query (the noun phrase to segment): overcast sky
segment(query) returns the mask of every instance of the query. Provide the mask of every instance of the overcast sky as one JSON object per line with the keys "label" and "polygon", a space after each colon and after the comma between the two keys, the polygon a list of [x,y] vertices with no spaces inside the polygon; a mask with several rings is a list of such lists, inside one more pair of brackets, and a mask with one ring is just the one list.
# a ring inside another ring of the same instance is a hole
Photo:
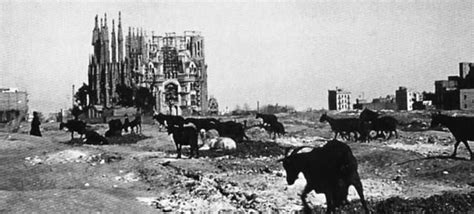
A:
{"label": "overcast sky", "polygon": [[474,5],[471,0],[461,1],[394,1],[372,2],[368,1],[308,2],[233,2],[227,3],[209,2],[153,2],[143,1],[131,3],[122,1],[86,2],[46,2],[2,1],[0,5],[0,87],[15,87],[29,91],[30,110],[51,112],[71,106],[72,84],[78,86],[87,81],[88,58],[92,51],[91,41],[95,15],[107,13],[109,27],[121,10],[124,30],[128,31],[128,26],[141,27],[156,34],[167,32],[181,33],[186,30],[200,30],[205,38],[206,61],[208,65],[208,77],[209,93],[217,98],[222,109],[226,106],[230,108],[247,103],[254,109],[258,100],[262,104],[292,105],[301,110],[308,108],[327,108],[327,90],[339,87],[352,91],[353,99],[363,94],[368,99],[394,93],[400,85],[420,91],[434,91],[434,81],[458,74],[458,63],[464,61],[474,61]]}

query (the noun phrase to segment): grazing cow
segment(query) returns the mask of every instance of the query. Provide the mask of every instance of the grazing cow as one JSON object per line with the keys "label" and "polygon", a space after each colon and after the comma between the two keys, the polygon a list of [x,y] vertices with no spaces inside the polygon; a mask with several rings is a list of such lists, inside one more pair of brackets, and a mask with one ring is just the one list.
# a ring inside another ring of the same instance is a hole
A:
{"label": "grazing cow", "polygon": [[270,125],[276,122],[277,122],[277,117],[275,115],[271,114],[265,114],[257,113],[256,115],[256,119],[257,119],[261,118],[263,121],[263,125]]}
{"label": "grazing cow", "polygon": [[226,150],[233,150],[237,148],[237,146],[234,140],[230,138],[226,137],[216,137],[218,138],[206,139],[206,141],[204,144],[211,150],[219,150],[217,151]]}
{"label": "grazing cow", "polygon": [[388,132],[389,136],[386,138],[389,139],[392,137],[392,133],[394,133],[396,138],[398,138],[397,126],[398,122],[394,117],[390,116],[380,116],[378,113],[366,108],[361,112],[361,113],[359,117],[362,121],[370,122],[372,126],[370,126],[372,130],[376,131],[378,137],[380,136],[385,137],[385,136],[384,132]]}
{"label": "grazing cow", "polygon": [[123,126],[121,120],[119,119],[113,119],[108,122],[109,128],[110,129],[106,131],[105,134],[106,137],[119,136],[123,135],[121,134]]}
{"label": "grazing cow", "polygon": [[96,144],[94,145],[101,144],[108,144],[108,143],[107,139],[96,132],[92,130],[88,130],[86,131],[85,132],[85,136],[84,143],[89,144]]}
{"label": "grazing cow", "polygon": [[199,155],[198,150],[198,130],[193,126],[168,125],[167,130],[169,135],[171,134],[176,146],[178,155],[177,158],[181,158],[181,153],[182,145],[190,145],[191,149],[190,158],[192,158],[194,152],[196,153],[196,157],[200,156]]}
{"label": "grazing cow", "polygon": [[290,155],[286,154],[285,157],[279,160],[283,162],[283,166],[286,172],[286,178],[288,185],[292,185],[298,177],[298,173],[302,172],[307,182],[307,183],[300,197],[303,203],[305,212],[311,212],[306,199],[307,194],[313,190],[317,193],[324,193],[326,198],[327,208],[327,213],[335,212],[335,209],[347,201],[348,189],[350,185],[354,185],[361,200],[362,205],[366,213],[370,213],[369,212],[363,193],[363,187],[357,169],[358,168],[357,161],[353,155],[349,146],[337,140],[331,140],[324,146],[320,148],[314,148],[311,152],[303,153],[298,153],[303,147],[294,150]]}
{"label": "grazing cow", "polygon": [[228,122],[221,122],[214,125],[213,129],[217,130],[220,136],[232,138],[235,142],[239,142],[243,141],[244,138],[248,140],[248,136],[246,136],[244,126],[240,123],[239,123],[231,121],[226,121]]}
{"label": "grazing cow", "polygon": [[456,142],[454,146],[454,153],[450,156],[454,157],[456,156],[458,145],[459,147],[460,142],[463,142],[470,154],[470,159],[474,161],[474,156],[472,151],[469,146],[468,141],[474,141],[474,117],[464,117],[466,116],[455,117],[444,115],[438,113],[432,115],[431,127],[433,128],[440,125],[440,124],[446,126],[450,131],[455,138]]}
{"label": "grazing cow", "polygon": [[65,123],[61,122],[60,125],[59,129],[62,130],[63,128],[67,128],[68,131],[71,132],[71,140],[74,139],[74,132],[76,132],[79,134],[81,139],[86,130],[86,123],[82,121],[78,120],[69,120]]}
{"label": "grazing cow", "polygon": [[153,119],[155,119],[160,125],[160,129],[163,125],[164,126],[166,127],[175,125],[182,126],[185,124],[185,121],[183,117],[179,116],[167,115],[161,113],[153,115]]}
{"label": "grazing cow", "polygon": [[326,121],[330,124],[331,128],[335,133],[335,134],[333,139],[337,139],[338,134],[342,134],[340,135],[346,134],[350,135],[350,133],[354,133],[356,140],[358,139],[363,141],[366,140],[366,136],[368,136],[366,128],[366,124],[365,124],[360,120],[357,118],[347,118],[335,119],[331,117],[329,117],[325,112],[320,118],[319,122],[324,122]]}

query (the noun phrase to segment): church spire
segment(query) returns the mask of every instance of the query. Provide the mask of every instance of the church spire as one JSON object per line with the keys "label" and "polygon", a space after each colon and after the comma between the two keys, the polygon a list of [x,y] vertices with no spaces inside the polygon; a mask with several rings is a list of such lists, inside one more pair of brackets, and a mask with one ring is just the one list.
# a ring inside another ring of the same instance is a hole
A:
{"label": "church spire", "polygon": [[92,32],[92,39],[91,43],[94,48],[93,58],[96,59],[100,58],[101,52],[101,38],[99,25],[98,19],[98,15],[96,15],[95,18],[95,26]]}
{"label": "church spire", "polygon": [[118,33],[117,37],[118,43],[118,60],[119,62],[123,60],[123,37],[122,33],[121,18],[121,13],[119,10],[118,27]]}
{"label": "church spire", "polygon": [[92,42],[92,46],[93,44],[94,46],[99,38],[99,32],[98,19],[98,15],[96,15],[95,18],[95,26],[93,30]]}
{"label": "church spire", "polygon": [[103,46],[104,52],[104,58],[103,62],[105,63],[109,63],[110,61],[110,50],[109,37],[109,33],[107,23],[107,15],[108,14],[104,13],[104,23],[102,31],[102,33],[104,44],[104,48]]}
{"label": "church spire", "polygon": [[107,27],[107,15],[108,14],[104,13],[104,26]]}
{"label": "church spire", "polygon": [[112,20],[112,24],[111,41],[111,55],[112,61],[113,63],[117,62],[116,57],[116,42],[115,31],[115,27],[114,20]]}

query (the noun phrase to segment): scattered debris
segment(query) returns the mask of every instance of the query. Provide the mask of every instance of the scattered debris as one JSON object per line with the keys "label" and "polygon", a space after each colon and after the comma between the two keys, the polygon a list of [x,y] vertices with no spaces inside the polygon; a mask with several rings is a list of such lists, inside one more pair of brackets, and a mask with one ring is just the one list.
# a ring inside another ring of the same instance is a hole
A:
{"label": "scattered debris", "polygon": [[26,157],[25,160],[27,163],[34,166],[35,165],[44,163],[42,162],[44,161],[37,156],[32,157],[34,158],[30,157]]}
{"label": "scattered debris", "polygon": [[103,153],[93,154],[92,152],[80,150],[75,150],[69,149],[71,150],[64,150],[56,153],[46,154],[41,156],[27,157],[25,159],[26,163],[33,165],[42,164],[42,163],[51,165],[52,164],[77,163],[89,163],[92,165],[101,164],[105,164],[114,161],[120,160],[123,158],[117,154],[113,154]]}

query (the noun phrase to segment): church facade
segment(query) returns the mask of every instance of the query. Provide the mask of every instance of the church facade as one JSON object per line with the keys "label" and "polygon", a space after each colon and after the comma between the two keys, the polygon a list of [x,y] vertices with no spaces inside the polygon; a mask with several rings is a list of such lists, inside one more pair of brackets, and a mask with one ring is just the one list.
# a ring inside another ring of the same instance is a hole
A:
{"label": "church facade", "polygon": [[204,46],[204,38],[199,31],[185,31],[181,36],[174,33],[165,33],[165,35],[149,35],[141,29],[129,28],[124,38],[120,11],[116,31],[115,26],[116,21],[112,20],[112,28],[109,35],[106,13],[99,23],[98,16],[95,17],[95,25],[92,35],[93,54],[89,57],[88,77],[90,90],[89,103],[94,106],[109,108],[117,107],[120,99],[116,88],[125,86],[134,89],[145,87],[151,92],[155,100],[154,110],[161,113],[177,115],[202,114],[207,114],[208,108],[207,75],[207,65],[205,61]]}

